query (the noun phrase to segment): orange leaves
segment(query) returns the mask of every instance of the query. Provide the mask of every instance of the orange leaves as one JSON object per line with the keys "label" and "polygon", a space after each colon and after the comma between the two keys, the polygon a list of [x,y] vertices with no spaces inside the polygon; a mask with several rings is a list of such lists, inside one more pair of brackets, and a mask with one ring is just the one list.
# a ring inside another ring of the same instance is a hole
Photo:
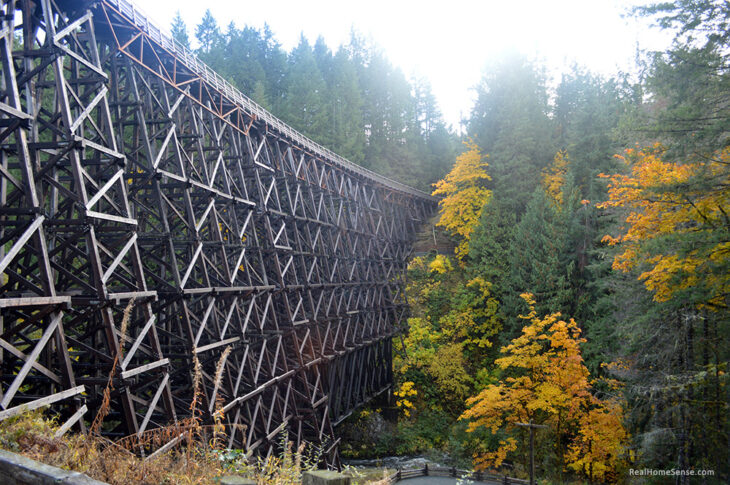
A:
{"label": "orange leaves", "polygon": [[485,183],[492,179],[486,172],[487,164],[477,145],[472,142],[465,142],[468,150],[457,157],[455,164],[451,171],[446,177],[435,184],[434,196],[444,196],[440,203],[440,217],[438,225],[444,227],[452,234],[460,237],[461,241],[455,251],[460,260],[466,255],[470,236],[477,224],[484,206],[491,199],[491,191],[485,188]]}
{"label": "orange leaves", "polygon": [[647,263],[655,265],[648,271],[644,272],[639,275],[639,279],[645,281],[646,288],[655,292],[655,301],[668,301],[676,291],[689,288],[698,284],[699,280],[696,272],[703,262],[699,259],[689,256],[681,258],[675,254],[670,254],[665,256],[657,256],[647,259]]}
{"label": "orange leaves", "polygon": [[701,162],[679,163],[664,160],[665,150],[658,144],[648,148],[627,150],[621,158],[629,165],[630,175],[601,176],[609,179],[609,200],[598,206],[602,208],[623,207],[630,211],[626,217],[628,229],[618,237],[606,236],[602,240],[610,245],[623,244],[623,252],[614,258],[613,269],[627,271],[639,267],[643,269],[639,277],[653,294],[656,301],[668,301],[682,290],[695,289],[707,296],[697,303],[709,307],[719,305],[730,290],[730,253],[728,239],[730,231],[728,212],[730,205],[730,148],[717,152],[713,158]]}
{"label": "orange leaves", "polygon": [[[505,375],[499,383],[490,385],[478,395],[467,400],[468,408],[459,419],[469,419],[468,431],[472,432],[480,428],[489,429],[493,435],[501,430],[513,436],[501,441],[497,449],[477,457],[477,466],[484,468],[499,466],[506,457],[517,449],[514,434],[520,432],[513,425],[519,422],[531,421],[548,425],[557,435],[564,434],[572,443],[568,457],[571,468],[575,462],[576,471],[589,461],[598,476],[617,466],[626,437],[626,433],[621,423],[622,409],[618,403],[600,401],[591,394],[588,370],[583,363],[579,346],[584,342],[577,324],[573,319],[566,321],[557,313],[540,318],[536,315],[533,295],[523,293],[522,297],[530,307],[530,313],[522,318],[529,322],[522,330],[522,334],[501,350],[503,357],[494,361]],[[586,449],[596,450],[592,453],[586,453]]]}
{"label": "orange leaves", "polygon": [[580,431],[576,439],[571,443],[567,456],[568,466],[578,472],[582,472],[589,476],[591,481],[596,480],[607,483],[609,474],[620,467],[625,444],[629,437],[627,432],[622,423],[623,408],[616,402],[609,401],[600,404],[581,416],[580,421]]}
{"label": "orange leaves", "polygon": [[508,453],[515,451],[517,448],[517,440],[511,437],[506,440],[500,440],[499,444],[500,444],[499,448],[494,452],[487,452],[480,456],[476,457],[475,462],[476,469],[484,469],[493,466],[498,467],[506,458]]}

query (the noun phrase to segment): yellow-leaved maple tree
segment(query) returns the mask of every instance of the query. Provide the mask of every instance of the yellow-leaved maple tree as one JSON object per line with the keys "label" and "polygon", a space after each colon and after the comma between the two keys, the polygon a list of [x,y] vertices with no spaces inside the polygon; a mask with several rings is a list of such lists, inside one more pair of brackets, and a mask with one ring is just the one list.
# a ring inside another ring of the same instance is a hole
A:
{"label": "yellow-leaved maple tree", "polygon": [[479,147],[472,141],[465,142],[467,150],[457,157],[453,168],[444,178],[436,183],[432,195],[443,197],[440,202],[440,218],[438,224],[460,239],[455,251],[458,258],[462,259],[468,252],[468,243],[472,233],[479,220],[483,207],[491,199],[491,191],[484,186],[491,179],[486,170],[488,166],[485,155],[481,153]]}
{"label": "yellow-leaved maple tree", "polygon": [[552,164],[542,173],[542,185],[546,195],[552,203],[558,210],[562,208],[563,204],[563,189],[566,182],[566,178],[570,161],[567,150],[563,149],[558,151],[555,156]]}
{"label": "yellow-leaved maple tree", "polygon": [[[711,310],[727,306],[730,291],[730,147],[717,152],[711,157],[700,162],[680,163],[664,160],[665,150],[660,144],[645,148],[628,149],[620,158],[628,164],[631,173],[603,177],[609,178],[609,200],[598,206],[603,208],[622,207],[629,209],[626,232],[616,237],[606,235],[602,241],[612,244],[621,244],[623,251],[614,258],[613,269],[628,271],[636,268],[642,270],[639,277],[659,302],[667,301],[683,292],[686,299]],[[694,292],[688,299],[687,292]]]}
{"label": "yellow-leaved maple tree", "polygon": [[[573,319],[565,321],[558,312],[539,319],[534,308],[535,302],[531,293],[522,295],[530,308],[530,313],[522,318],[528,321],[520,336],[500,350],[504,356],[494,361],[504,374],[499,382],[488,386],[476,396],[467,400],[468,409],[459,418],[469,420],[468,431],[472,432],[480,428],[489,429],[493,435],[500,433],[502,437],[497,448],[474,457],[477,468],[499,467],[509,455],[517,450],[519,433],[524,432],[515,424],[531,422],[546,425],[555,439],[556,456],[561,466],[565,464],[579,471],[591,472],[593,477],[604,479],[607,473],[618,466],[623,450],[626,434],[621,423],[621,405],[600,401],[591,394],[588,369],[584,365],[579,346],[584,342],[577,324]],[[601,441],[601,452],[582,454],[578,452]],[[567,442],[569,446],[568,455],[562,444]],[[609,424],[621,430],[605,428]],[[608,415],[616,419],[601,419]]]}

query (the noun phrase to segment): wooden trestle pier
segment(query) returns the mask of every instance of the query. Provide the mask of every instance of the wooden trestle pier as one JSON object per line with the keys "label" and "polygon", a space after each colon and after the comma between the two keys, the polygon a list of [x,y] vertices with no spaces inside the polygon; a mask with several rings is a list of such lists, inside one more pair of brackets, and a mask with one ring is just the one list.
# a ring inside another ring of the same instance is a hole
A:
{"label": "wooden trestle pier", "polygon": [[[0,420],[29,408],[50,405],[67,427],[85,427],[98,410],[113,367],[112,409],[102,429],[111,436],[139,435],[191,415],[194,355],[201,364],[203,419],[209,421],[215,409],[224,409],[230,446],[268,453],[284,427],[292,440],[327,443],[329,462],[337,462],[337,442],[332,428],[356,407],[391,386],[391,338],[408,312],[404,296],[404,269],[415,229],[437,207],[434,198],[357,166],[312,142],[255,104],[157,28],[126,0],[0,0],[0,57]],[[216,380],[216,364],[223,370]]]}

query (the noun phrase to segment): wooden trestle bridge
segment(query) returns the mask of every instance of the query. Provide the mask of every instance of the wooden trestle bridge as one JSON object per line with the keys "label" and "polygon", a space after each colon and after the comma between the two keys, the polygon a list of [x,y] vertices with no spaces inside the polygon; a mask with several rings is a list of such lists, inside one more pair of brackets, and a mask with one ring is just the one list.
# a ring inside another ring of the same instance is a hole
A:
{"label": "wooden trestle bridge", "polygon": [[414,231],[437,205],[430,196],[358,167],[309,140],[257,106],[155,26],[126,0],[0,0],[0,57],[0,420],[26,409],[50,405],[65,426],[85,429],[100,407],[104,390],[113,373],[112,407],[102,429],[112,437],[139,434],[190,417],[195,361],[200,362],[203,419],[209,421],[217,408],[224,410],[230,445],[267,454],[285,427],[293,440],[326,443],[330,461],[338,460],[333,428],[358,406],[387,389],[391,383],[391,339],[408,312],[404,296],[404,270]]}

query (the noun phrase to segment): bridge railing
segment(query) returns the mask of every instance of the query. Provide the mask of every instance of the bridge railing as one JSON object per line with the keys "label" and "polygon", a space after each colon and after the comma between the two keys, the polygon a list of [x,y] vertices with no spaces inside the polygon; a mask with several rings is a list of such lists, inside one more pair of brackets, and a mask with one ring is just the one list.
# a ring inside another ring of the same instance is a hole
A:
{"label": "bridge railing", "polygon": [[525,485],[529,484],[529,480],[515,478],[504,475],[492,473],[477,471],[458,469],[454,467],[439,467],[429,466],[426,464],[423,468],[405,469],[399,470],[388,477],[390,483],[394,483],[403,480],[425,476],[448,477],[459,478],[479,482],[494,482],[506,485]]}
{"label": "bridge railing", "polygon": [[155,42],[174,53],[186,66],[219,91],[227,95],[230,99],[249,112],[270,125],[283,135],[293,140],[347,170],[355,172],[370,179],[397,190],[416,196],[436,200],[436,198],[426,193],[371,171],[352,162],[311,140],[288,125],[246,96],[216,72],[208,66],[186,47],[168,35],[148,18],[146,14],[133,3],[127,0],[103,0],[115,8],[129,19]]}

